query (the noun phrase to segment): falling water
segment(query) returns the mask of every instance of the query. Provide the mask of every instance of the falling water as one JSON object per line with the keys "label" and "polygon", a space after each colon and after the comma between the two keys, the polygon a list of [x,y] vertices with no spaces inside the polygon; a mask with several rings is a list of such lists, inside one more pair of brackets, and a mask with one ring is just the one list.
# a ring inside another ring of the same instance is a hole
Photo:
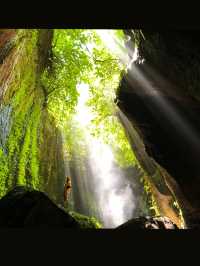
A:
{"label": "falling water", "polygon": [[[132,171],[131,175],[131,179],[127,177],[126,169],[120,167],[116,162],[112,148],[101,139],[95,137],[89,133],[88,127],[93,119],[93,115],[86,103],[89,97],[89,89],[87,84],[80,84],[77,88],[80,94],[77,108],[77,112],[74,118],[74,122],[82,133],[82,142],[78,143],[79,149],[74,149],[72,153],[72,160],[66,160],[66,174],[72,177],[72,193],[70,203],[71,209],[80,213],[98,218],[102,223],[104,228],[114,228],[130,219],[140,215],[148,215],[149,210],[141,209],[142,192],[138,177],[141,176],[141,173]],[[105,31],[99,31],[99,34],[107,45],[109,49],[118,53],[120,60],[126,67],[129,71],[135,77],[144,85],[146,92],[154,95],[158,105],[164,106],[162,109],[171,115],[174,111],[168,107],[159,94],[150,84],[147,79],[134,69],[133,72],[133,62],[138,58],[138,52],[137,48],[129,51],[126,51],[117,44],[117,40]],[[150,157],[146,153],[144,145],[136,131],[129,120],[121,110],[117,110],[116,115],[120,123],[125,129],[127,137],[132,148],[137,155],[137,158],[141,165],[151,177],[156,172],[156,166]],[[79,133],[76,128],[71,130],[75,142]],[[179,116],[176,115],[178,125],[182,125]],[[85,152],[84,156],[80,154],[80,146]],[[165,186],[162,184],[161,189]],[[134,165],[131,169],[134,170]]]}
{"label": "falling water", "polygon": [[103,221],[105,227],[111,228],[121,224],[129,219],[133,217],[135,207],[135,197],[129,183],[125,179],[123,172],[120,168],[115,165],[114,160],[113,154],[111,148],[107,145],[95,139],[91,139],[89,146],[90,153],[89,158],[92,169],[93,174],[93,178],[95,178],[96,187],[95,192],[96,199],[98,203],[100,211],[100,217]]}
{"label": "falling water", "polygon": [[[87,215],[94,216],[102,222],[104,228],[114,228],[139,214],[138,209],[141,215],[141,208],[139,207],[141,199],[141,183],[139,186],[139,177],[142,173],[132,165],[128,177],[127,174],[126,169],[119,167],[114,157],[112,147],[102,141],[102,139],[97,138],[90,134],[88,127],[93,119],[93,115],[86,103],[89,98],[89,87],[85,84],[80,84],[77,88],[79,92],[79,100],[74,121],[76,125],[75,129],[71,129],[72,135],[75,142],[78,135],[77,126],[78,126],[79,133],[81,131],[83,141],[76,144],[77,148],[72,153],[72,160],[66,160],[66,175],[70,175],[72,178],[72,193],[70,203],[71,209],[80,213]],[[131,51],[127,51],[112,34],[112,31],[102,30],[98,30],[97,32],[108,49],[117,53],[122,63],[128,67],[132,62],[136,60],[137,54],[137,50]],[[80,148],[85,151],[85,155],[80,155]],[[133,56],[130,58],[130,53]]]}
{"label": "falling water", "polygon": [[[97,217],[102,223],[104,228],[113,228],[127,221],[135,216],[138,210],[139,198],[138,187],[134,178],[138,178],[139,174],[132,166],[132,176],[131,180],[127,178],[126,173],[123,168],[119,167],[115,160],[112,149],[109,145],[104,143],[101,139],[96,138],[89,133],[88,126],[91,122],[92,118],[92,112],[86,104],[89,96],[88,86],[82,83],[78,88],[80,94],[77,109],[77,113],[74,119],[83,135],[84,141],[81,143],[82,149],[86,151],[85,156],[81,156],[74,150],[73,159],[66,167],[67,175],[71,175],[72,179],[72,208],[73,210],[83,214]],[[73,133],[74,138],[76,138],[76,129]]]}

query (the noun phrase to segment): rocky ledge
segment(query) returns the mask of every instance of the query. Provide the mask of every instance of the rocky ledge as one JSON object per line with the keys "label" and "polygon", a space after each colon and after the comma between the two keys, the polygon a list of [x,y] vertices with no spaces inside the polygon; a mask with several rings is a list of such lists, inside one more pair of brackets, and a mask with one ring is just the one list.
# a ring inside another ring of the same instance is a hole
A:
{"label": "rocky ledge", "polygon": [[[57,227],[61,227],[73,229],[82,229],[81,222],[76,219],[66,211],[64,209],[60,208],[53,202],[48,197],[45,193],[39,191],[33,190],[29,190],[25,187],[21,186],[17,186],[0,199],[0,227]],[[125,229],[179,229],[175,224],[171,222],[169,218],[165,217],[138,217],[140,218],[135,218],[123,224],[116,228],[116,230]],[[95,227],[88,223],[88,228],[95,228]],[[87,228],[85,225],[84,228]]]}

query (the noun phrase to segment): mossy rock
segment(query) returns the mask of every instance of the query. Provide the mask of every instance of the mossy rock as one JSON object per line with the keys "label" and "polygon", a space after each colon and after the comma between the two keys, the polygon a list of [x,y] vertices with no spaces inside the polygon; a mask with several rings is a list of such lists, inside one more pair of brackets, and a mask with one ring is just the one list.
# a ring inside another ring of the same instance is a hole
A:
{"label": "mossy rock", "polygon": [[78,213],[73,211],[70,211],[69,213],[80,225],[82,229],[89,228],[93,228],[98,229],[102,228],[102,226],[98,220],[94,217],[89,217]]}

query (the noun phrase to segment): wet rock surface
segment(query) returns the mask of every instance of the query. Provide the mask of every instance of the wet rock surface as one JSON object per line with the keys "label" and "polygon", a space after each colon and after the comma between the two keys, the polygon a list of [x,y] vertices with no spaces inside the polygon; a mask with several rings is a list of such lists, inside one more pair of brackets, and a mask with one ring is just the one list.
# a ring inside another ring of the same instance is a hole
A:
{"label": "wet rock surface", "polygon": [[[139,64],[133,63],[130,70],[123,78],[120,85],[120,89],[118,94],[119,106],[137,128],[139,128],[147,153],[158,163],[169,172],[179,185],[184,195],[191,204],[193,208],[200,209],[199,191],[200,177],[200,165],[198,161],[200,154],[200,146],[198,141],[200,134],[200,127],[199,116],[200,112],[199,97],[199,45],[200,42],[198,34],[194,32],[168,31],[164,32],[151,32],[143,31],[145,38],[140,37],[139,54],[144,60],[144,64]],[[126,33],[133,37],[131,32]]]}
{"label": "wet rock surface", "polygon": [[187,214],[186,225],[186,229],[199,229],[200,227],[200,210],[195,210],[195,211],[188,213]]}
{"label": "wet rock surface", "polygon": [[140,217],[130,220],[116,228],[119,229],[178,229],[178,228],[169,218],[165,217],[160,217],[162,216],[156,217],[150,217],[146,216],[148,217]]}

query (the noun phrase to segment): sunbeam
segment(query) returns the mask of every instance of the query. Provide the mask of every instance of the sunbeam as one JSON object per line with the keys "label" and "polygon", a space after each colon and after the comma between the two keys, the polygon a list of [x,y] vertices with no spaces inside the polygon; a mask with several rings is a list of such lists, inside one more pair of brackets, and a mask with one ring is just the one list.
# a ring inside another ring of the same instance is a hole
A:
{"label": "sunbeam", "polygon": [[97,34],[99,35],[105,46],[109,49],[111,53],[118,57],[120,59],[121,63],[128,67],[128,66],[130,63],[130,56],[128,55],[131,55],[132,62],[136,60],[138,55],[137,50],[137,48],[133,49],[133,50],[125,46],[124,42],[120,42],[118,38],[115,35],[113,31],[114,30],[96,30]]}
{"label": "sunbeam", "polygon": [[[150,106],[148,106],[149,110],[152,112],[155,117],[159,115],[159,120],[164,123],[165,119],[166,120],[171,124],[172,128],[176,129],[183,138],[190,143],[192,144],[195,149],[199,150],[200,148],[200,141],[198,135],[195,131],[195,130],[184,117],[180,115],[178,111],[162,94],[159,89],[159,86],[162,87],[162,84],[159,85],[158,84],[156,88],[145,75],[141,72],[137,66],[138,65],[132,65],[132,68],[129,75],[140,84],[141,84],[141,88],[142,92],[151,97],[153,104]],[[159,114],[158,110],[160,110]]]}
{"label": "sunbeam", "polygon": [[[132,188],[129,183],[125,178],[123,170],[119,168],[115,162],[113,152],[110,146],[106,144],[101,140],[91,135],[87,127],[91,122],[93,115],[91,110],[86,103],[90,96],[89,93],[89,87],[85,84],[79,84],[77,87],[79,94],[79,99],[76,114],[74,118],[79,124],[84,137],[84,148],[87,152],[87,166],[90,170],[89,176],[87,171],[84,170],[86,161],[75,159],[74,164],[76,175],[76,184],[82,204],[82,208],[77,211],[83,210],[85,214],[92,214],[91,208],[88,204],[87,195],[93,198],[97,207],[96,215],[99,217],[105,228],[113,228],[132,218],[134,216],[135,204],[135,199]],[[75,131],[73,135],[77,135]],[[73,195],[75,194],[73,190]]]}

